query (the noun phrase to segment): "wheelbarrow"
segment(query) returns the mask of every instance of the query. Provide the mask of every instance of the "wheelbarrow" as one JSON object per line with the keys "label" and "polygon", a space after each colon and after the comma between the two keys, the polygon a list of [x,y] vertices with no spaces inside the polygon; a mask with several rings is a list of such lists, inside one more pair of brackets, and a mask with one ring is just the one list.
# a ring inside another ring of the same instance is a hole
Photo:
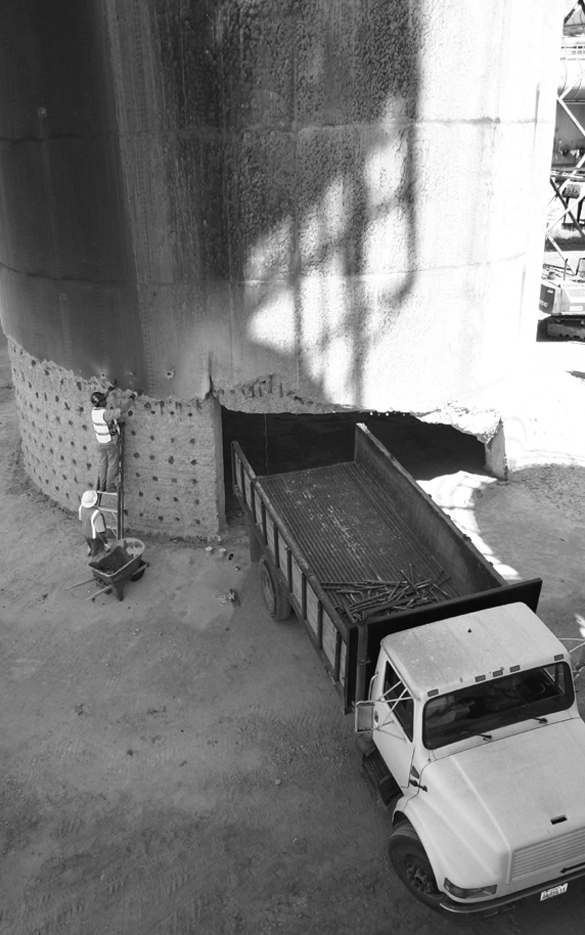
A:
{"label": "wheelbarrow", "polygon": [[148,564],[142,557],[145,547],[143,542],[137,538],[125,537],[125,538],[111,542],[106,553],[89,561],[88,565],[91,570],[96,581],[104,585],[97,593],[92,596],[92,600],[99,594],[114,590],[119,601],[123,600],[124,588],[128,581],[136,581],[141,579]]}

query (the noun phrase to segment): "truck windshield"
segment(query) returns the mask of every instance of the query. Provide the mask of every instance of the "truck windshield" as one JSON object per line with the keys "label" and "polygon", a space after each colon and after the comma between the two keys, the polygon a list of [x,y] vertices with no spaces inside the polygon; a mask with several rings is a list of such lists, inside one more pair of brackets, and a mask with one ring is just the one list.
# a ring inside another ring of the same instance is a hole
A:
{"label": "truck windshield", "polygon": [[472,735],[489,734],[499,727],[526,720],[544,718],[548,715],[569,708],[574,701],[574,690],[571,670],[567,663],[562,662],[519,672],[489,680],[447,694],[434,697],[426,703],[423,718],[423,741],[427,749],[436,749]]}

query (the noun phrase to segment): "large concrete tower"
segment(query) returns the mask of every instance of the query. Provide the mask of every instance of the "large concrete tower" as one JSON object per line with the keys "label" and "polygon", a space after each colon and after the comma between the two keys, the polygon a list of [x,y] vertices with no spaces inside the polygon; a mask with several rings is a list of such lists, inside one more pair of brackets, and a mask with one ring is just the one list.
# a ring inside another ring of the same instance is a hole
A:
{"label": "large concrete tower", "polygon": [[87,399],[93,383],[104,375],[140,392],[127,431],[127,500],[134,528],[187,535],[215,533],[222,512],[220,406],[248,411],[318,411],[342,406],[414,413],[456,424],[487,441],[498,426],[498,394],[524,338],[523,320],[536,306],[564,0],[198,0],[3,0],[0,15],[0,316],[10,346],[26,469],[40,489],[72,509],[96,469]]}

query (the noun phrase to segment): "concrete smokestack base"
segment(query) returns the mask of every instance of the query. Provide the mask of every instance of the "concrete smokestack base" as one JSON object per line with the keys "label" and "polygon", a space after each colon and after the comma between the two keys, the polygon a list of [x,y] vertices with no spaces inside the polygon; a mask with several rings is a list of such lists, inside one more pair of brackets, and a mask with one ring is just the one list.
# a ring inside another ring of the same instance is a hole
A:
{"label": "concrete smokestack base", "polygon": [[[216,456],[221,449],[221,415],[219,402],[211,395],[202,400],[152,399],[146,396],[137,397],[126,418],[125,485],[126,529],[138,533],[160,533],[173,537],[206,539],[218,533],[224,517],[224,487],[222,459]],[[65,509],[77,511],[83,490],[96,486],[98,461],[97,446],[91,420],[90,394],[97,386],[50,362],[36,360],[10,338],[8,343],[20,429],[24,470],[40,490]]]}

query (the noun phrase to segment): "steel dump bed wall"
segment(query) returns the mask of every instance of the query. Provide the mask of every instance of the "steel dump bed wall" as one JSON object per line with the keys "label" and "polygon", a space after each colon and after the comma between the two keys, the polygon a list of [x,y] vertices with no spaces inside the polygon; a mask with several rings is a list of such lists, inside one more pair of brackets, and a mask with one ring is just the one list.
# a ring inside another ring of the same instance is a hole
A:
{"label": "steel dump bed wall", "polygon": [[367,475],[371,496],[377,500],[384,511],[394,511],[422,551],[437,558],[450,576],[452,596],[460,596],[505,585],[506,582],[448,516],[416,482],[378,440],[360,425],[355,437],[355,464],[362,466]]}

